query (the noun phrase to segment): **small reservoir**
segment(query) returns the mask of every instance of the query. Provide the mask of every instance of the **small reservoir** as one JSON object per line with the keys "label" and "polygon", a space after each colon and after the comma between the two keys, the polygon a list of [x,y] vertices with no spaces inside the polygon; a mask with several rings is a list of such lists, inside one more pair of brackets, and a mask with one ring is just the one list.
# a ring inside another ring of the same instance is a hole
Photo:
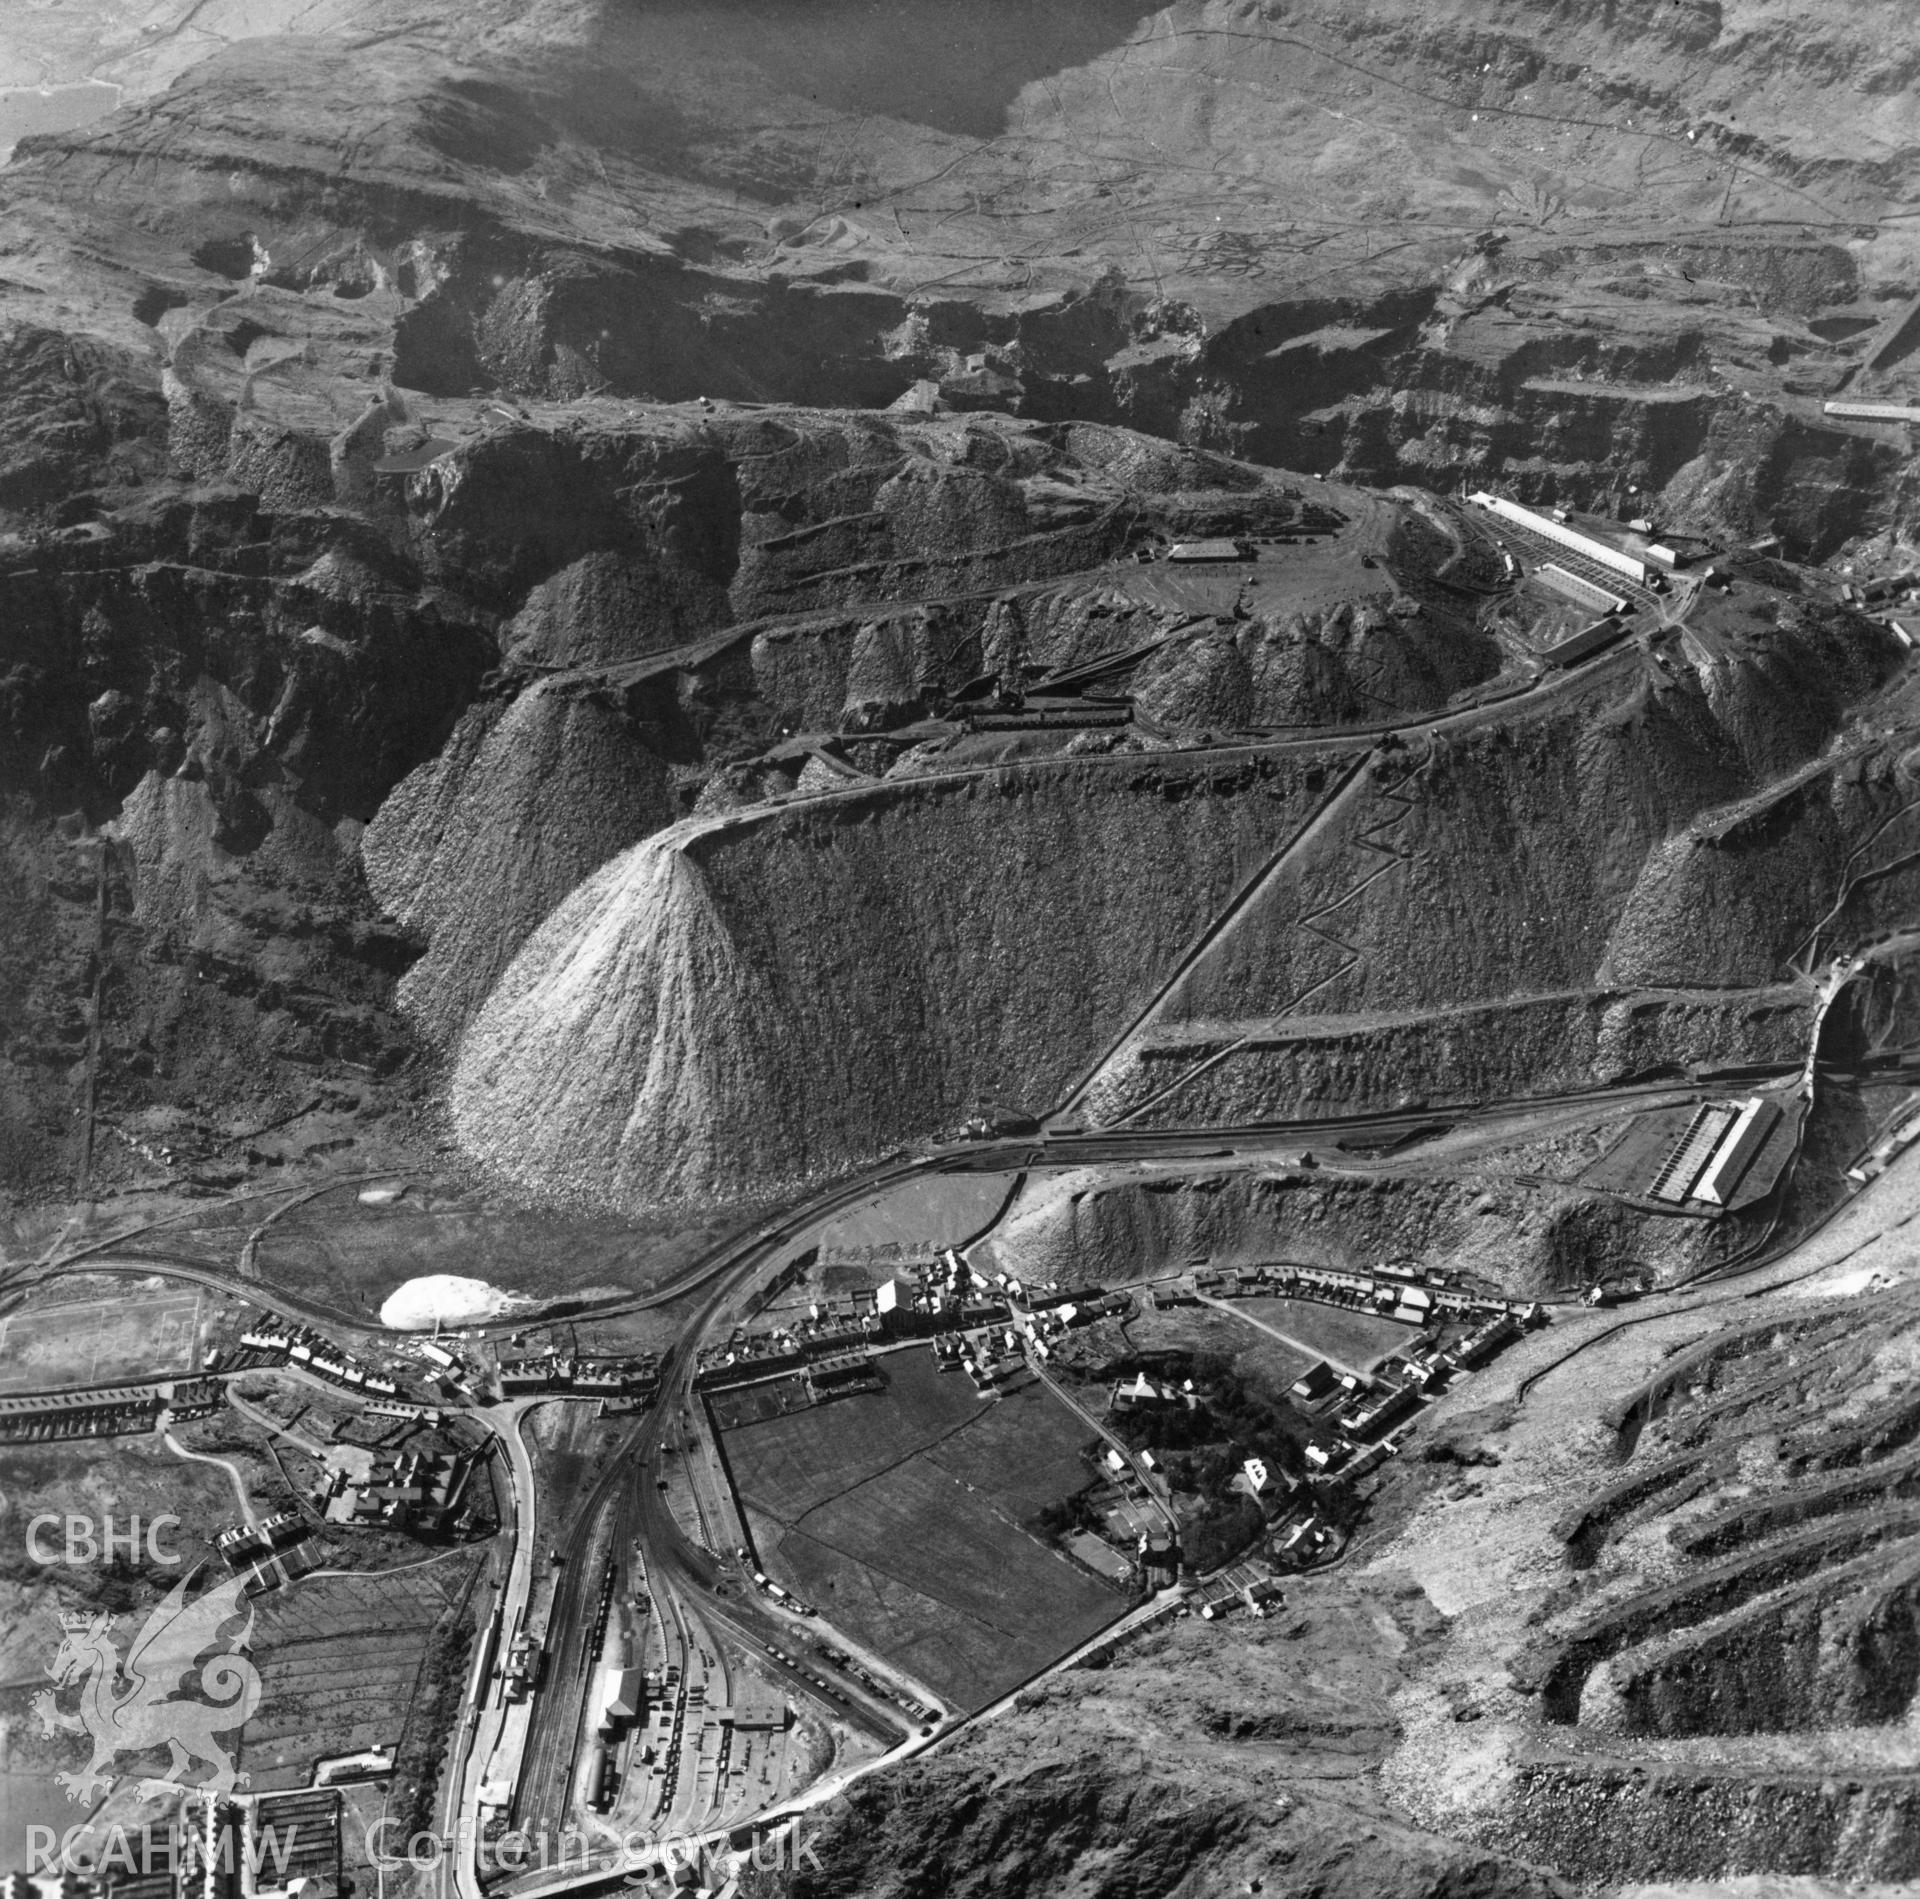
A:
{"label": "small reservoir", "polygon": [[63,85],[0,88],[0,163],[10,157],[13,146],[23,137],[69,130],[112,112],[120,103],[123,88],[109,82],[92,80]]}

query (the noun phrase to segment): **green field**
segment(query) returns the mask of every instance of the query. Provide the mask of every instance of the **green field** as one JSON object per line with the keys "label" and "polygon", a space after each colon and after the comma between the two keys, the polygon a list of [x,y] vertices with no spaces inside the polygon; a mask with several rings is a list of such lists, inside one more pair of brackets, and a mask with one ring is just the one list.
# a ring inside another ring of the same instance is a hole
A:
{"label": "green field", "polygon": [[1411,1327],[1367,1312],[1309,1301],[1275,1298],[1238,1301],[1248,1314],[1286,1333],[1313,1351],[1365,1369],[1381,1358],[1408,1344],[1414,1335]]}
{"label": "green field", "polygon": [[413,1277],[446,1273],[478,1278],[503,1289],[543,1301],[574,1295],[591,1300],[644,1290],[684,1270],[745,1221],[745,1216],[705,1222],[673,1216],[645,1220],[492,1207],[473,1199],[412,1188],[392,1204],[364,1205],[351,1185],[317,1195],[264,1228],[257,1251],[258,1273],[267,1283],[322,1297],[339,1310],[373,1317],[393,1289]]}
{"label": "green field", "polygon": [[98,1300],[57,1303],[36,1301],[0,1319],[0,1393],[103,1384],[191,1371],[197,1362],[201,1294],[195,1289],[154,1291],[129,1287]]}
{"label": "green field", "polygon": [[821,1231],[818,1242],[824,1257],[846,1252],[898,1250],[916,1256],[935,1248],[963,1244],[989,1225],[1005,1203],[1018,1176],[1004,1173],[925,1175],[888,1189],[839,1215]]}
{"label": "green field", "polygon": [[795,1375],[760,1384],[714,1394],[707,1402],[715,1425],[724,1432],[810,1408],[805,1378]]}
{"label": "green field", "polygon": [[436,1563],[388,1575],[314,1577],[256,1599],[251,1648],[262,1677],[261,1702],[242,1734],[238,1758],[258,1791],[306,1786],[318,1758],[407,1742],[409,1758],[417,1764],[436,1751],[441,1742],[422,1725],[433,1717],[420,1692],[448,1643],[450,1613],[463,1601],[479,1555],[464,1553]]}
{"label": "green field", "polygon": [[1146,1312],[1129,1322],[1125,1337],[1127,1347],[1144,1354],[1176,1350],[1218,1354],[1231,1360],[1235,1373],[1246,1383],[1271,1397],[1282,1397],[1290,1385],[1313,1362],[1316,1354],[1283,1344],[1235,1312],[1202,1305]]}
{"label": "green field", "polygon": [[987,1408],[961,1373],[935,1373],[930,1351],[913,1350],[886,1355],[877,1361],[890,1381],[885,1393],[865,1394],[729,1431],[724,1442],[738,1484],[749,1504],[787,1523],[904,1459],[975,1423]]}
{"label": "green field", "polygon": [[1021,1526],[1035,1511],[1083,1486],[1092,1474],[1080,1456],[1086,1428],[1036,1383],[984,1402],[960,1373],[937,1373],[930,1353],[914,1349],[885,1358],[889,1389],[728,1431],[725,1448],[769,1570],[855,1639],[891,1659],[961,1708],[979,1706],[1006,1691],[1121,1613],[1125,1598],[1095,1581]]}
{"label": "green field", "polygon": [[[1036,1380],[992,1403],[981,1404],[963,1384],[976,1408],[975,1422],[968,1428],[941,1441],[928,1453],[929,1460],[963,1483],[992,1496],[996,1507],[1023,1521],[1047,1505],[1086,1486],[1093,1472],[1080,1454],[1091,1435]],[[947,1382],[962,1383],[962,1374],[952,1373]]]}

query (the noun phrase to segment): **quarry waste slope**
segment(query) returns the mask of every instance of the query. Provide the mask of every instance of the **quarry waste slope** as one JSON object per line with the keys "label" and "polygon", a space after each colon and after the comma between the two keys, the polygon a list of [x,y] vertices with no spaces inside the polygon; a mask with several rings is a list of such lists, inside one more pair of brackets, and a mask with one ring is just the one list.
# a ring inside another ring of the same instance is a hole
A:
{"label": "quarry waste slope", "polygon": [[615,859],[563,902],[516,958],[461,1040],[452,1089],[455,1124],[467,1149],[533,1189],[575,1192],[626,1206],[731,1199],[745,1180],[791,1184],[871,1159],[900,1141],[949,1129],[982,1108],[1044,1106],[1234,889],[1304,820],[1317,795],[1298,766],[1255,758],[1168,756],[1061,761],[838,794],[784,809],[684,822]]}
{"label": "quarry waste slope", "polygon": [[1193,1257],[1254,1262],[1284,1259],[1342,1270],[1362,1269],[1383,1254],[1424,1259],[1520,1298],[1564,1298],[1602,1280],[1643,1271],[1671,1280],[1716,1260],[1724,1241],[1708,1225],[1662,1219],[1572,1188],[1509,1181],[1464,1170],[1445,1179],[1341,1172],[1337,1154],[1311,1172],[1253,1165],[1197,1171],[1162,1164],[1119,1179],[1068,1173],[1031,1182],[984,1246],[995,1268],[1026,1280],[1075,1283],[1098,1271],[1102,1283],[1165,1270],[1165,1262]]}
{"label": "quarry waste slope", "polygon": [[1915,1175],[1906,1159],[1799,1250],[1735,1288],[1622,1324],[1618,1316],[1568,1328],[1441,1406],[1430,1443],[1459,1476],[1425,1498],[1392,1505],[1360,1568],[1417,1578],[1450,1619],[1449,1634],[1397,1695],[1403,1735],[1384,1772],[1392,1796],[1419,1821],[1564,1866],[1580,1865],[1601,1889],[1638,1880],[1726,1882],[1912,1880],[1920,1859],[1911,1813],[1913,1660],[1905,1641],[1915,1587],[1913,1302],[1915,1291],[1904,1228],[1912,1216]]}
{"label": "quarry waste slope", "polygon": [[[1746,678],[1646,682],[1643,665],[1562,694],[1543,713],[1497,711],[1425,752],[1383,752],[1355,777],[1356,759],[1250,746],[1237,753],[1051,759],[929,776],[678,826],[617,860],[553,912],[473,1020],[456,1061],[455,1122],[467,1150],[525,1185],[631,1207],[734,1199],[747,1181],[817,1182],[996,1108],[1042,1115],[1068,1096],[1092,1055],[1117,1050],[1084,1093],[1096,1126],[1151,1108],[1148,1125],[1192,1125],[1393,1105],[1431,1069],[1440,1094],[1519,1095],[1720,1057],[1796,1060],[1806,1019],[1788,994],[1751,1006],[1730,991],[1771,985],[1833,894],[1819,870],[1880,821],[1897,795],[1890,761],[1812,786],[1724,870],[1711,852],[1665,851],[1689,820],[1801,762],[1893,661],[1895,643],[1846,619],[1789,613]],[[1317,1015],[1343,1072],[1339,1089],[1299,1089]],[[1783,673],[1803,682],[1777,725],[1764,712]],[[1660,981],[1632,1002],[1611,985],[1621,972]],[[1426,1015],[1436,1050],[1408,1067]],[[1183,1038],[1206,1083],[1185,1090]],[[1529,994],[1551,1018],[1520,1034]]]}
{"label": "quarry waste slope", "polygon": [[1320,855],[1311,855],[1180,981],[1166,1012],[1177,1019],[1261,1017],[1341,968],[1349,972],[1314,995],[1315,1009],[1402,1008],[1592,984],[1606,964],[1616,979],[1708,986],[1766,979],[1816,914],[1813,863],[1833,847],[1817,830],[1775,865],[1761,852],[1729,853],[1731,874],[1714,883],[1705,852],[1687,854],[1687,889],[1670,893],[1666,859],[1654,869],[1660,895],[1640,890],[1651,853],[1698,812],[1744,795],[1816,752],[1899,655],[1890,637],[1839,618],[1787,621],[1768,632],[1766,651],[1705,677],[1687,670],[1667,677],[1644,665],[1548,704],[1536,717],[1525,705],[1475,730],[1443,735],[1429,754],[1376,766],[1369,796]]}
{"label": "quarry waste slope", "polygon": [[362,838],[361,856],[372,892],[396,919],[430,937],[430,948],[399,985],[399,1001],[434,1035],[451,1038],[552,906],[609,856],[677,816],[665,762],[647,748],[616,710],[539,683],[506,705],[485,701],[468,714],[442,753],[398,785]]}

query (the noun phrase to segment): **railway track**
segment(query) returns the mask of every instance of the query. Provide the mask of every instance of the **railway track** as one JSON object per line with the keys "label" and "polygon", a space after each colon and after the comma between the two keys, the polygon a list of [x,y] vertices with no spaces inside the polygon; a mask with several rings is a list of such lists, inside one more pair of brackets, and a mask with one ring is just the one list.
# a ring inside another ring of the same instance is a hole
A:
{"label": "railway track", "polygon": [[543,1641],[546,1656],[541,1683],[535,1692],[527,1739],[511,1808],[512,1826],[556,1831],[569,1821],[572,1776],[584,1732],[587,1695],[595,1656],[590,1651],[605,1568],[632,1541],[637,1527],[628,1463],[638,1432],[633,1432],[609,1457],[607,1467],[577,1512],[562,1541],[551,1545],[563,1555]]}

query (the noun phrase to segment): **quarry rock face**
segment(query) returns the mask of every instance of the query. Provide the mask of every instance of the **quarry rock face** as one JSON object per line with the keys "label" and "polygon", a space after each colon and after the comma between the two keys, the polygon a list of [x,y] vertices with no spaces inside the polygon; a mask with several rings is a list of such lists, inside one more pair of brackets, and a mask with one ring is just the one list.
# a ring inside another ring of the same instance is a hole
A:
{"label": "quarry rock face", "polygon": [[[1348,1800],[1284,1800],[1285,1814],[1255,1816],[1199,1786],[1183,1787],[1154,1771],[1113,1774],[1110,1755],[1040,1761],[1014,1773],[952,1763],[912,1771],[890,1786],[848,1802],[815,1849],[822,1870],[800,1875],[795,1893],[912,1892],[938,1868],[967,1867],[958,1890],[981,1895],[1047,1890],[1093,1859],[1117,1879],[1180,1885],[1196,1878],[1259,1880],[1262,1892],[1429,1899],[1456,1892],[1485,1893],[1492,1899],[1555,1899],[1572,1889],[1550,1875],[1493,1853],[1449,1848],[1380,1814],[1356,1815]],[[869,1841],[895,1841],[891,1865],[876,1865]]]}
{"label": "quarry rock face", "polygon": [[[67,347],[32,304],[49,292],[88,312],[86,349],[187,369],[214,350],[249,371],[259,407],[392,378],[426,397],[771,399],[872,409],[903,401],[1110,422],[1333,476],[1439,486],[1509,474],[1542,499],[1584,505],[1641,496],[1689,525],[1775,531],[1812,553],[1884,526],[1901,499],[1903,459],[1890,441],[1833,427],[1817,402],[1846,382],[1911,270],[1902,226],[1875,221],[1904,191],[1913,106],[1898,55],[1899,9],[1882,0],[1813,35],[1705,7],[1641,4],[1579,22],[1538,4],[1371,8],[1188,1],[1166,12],[1088,4],[1014,36],[984,13],[805,29],[770,10],[426,9],[397,40],[359,42],[344,0],[313,33],[216,40],[188,63],[173,38],[108,53],[128,101],[112,118],[25,143],[13,161],[9,210],[35,264],[7,292],[61,362]],[[396,414],[369,431],[354,402],[297,479],[309,491],[363,485]],[[125,454],[125,406],[113,400],[58,436],[59,478]],[[173,401],[218,433],[223,404],[184,375]],[[115,174],[133,165],[156,212],[129,224]],[[1204,206],[1176,181],[1230,153]]]}
{"label": "quarry rock face", "polygon": [[[1007,1176],[990,1234],[887,1242],[1061,1288],[1265,1265],[1409,1273],[1554,1321],[1457,1384],[1359,1484],[1314,1491],[1348,1542],[1267,1616],[1144,1625],[903,1768],[854,1780],[789,1893],[1173,1893],[1531,1899],[1666,1880],[1920,1878],[1911,1750],[1920,1554],[1906,1152],[1917,1000],[1902,961],[1920,901],[1915,489],[1904,406],[1920,402],[1917,55],[1908,7],[1519,0],[1076,0],[1039,7],[502,0],[159,6],[153,20],[70,0],[0,20],[0,87],[93,76],[119,107],[14,145],[0,175],[0,1163],[11,1274],[103,1209],[140,1216],[147,1264],[210,1274],[213,1244],[144,1234],[216,1195],[251,1298],[264,1216],[224,1197],[431,1171],[518,1220],[599,1220],[634,1276],[579,1305],[651,1312],[758,1217],[916,1157]],[[1659,1202],[1650,1187],[1699,1104],[1781,1099],[1790,1158],[1739,1206]],[[396,1310],[409,1325],[519,1316],[481,1257]],[[1486,490],[1626,551],[1622,567],[1492,529]],[[1103,1380],[1168,1367],[1114,1319],[1086,1352]]]}

